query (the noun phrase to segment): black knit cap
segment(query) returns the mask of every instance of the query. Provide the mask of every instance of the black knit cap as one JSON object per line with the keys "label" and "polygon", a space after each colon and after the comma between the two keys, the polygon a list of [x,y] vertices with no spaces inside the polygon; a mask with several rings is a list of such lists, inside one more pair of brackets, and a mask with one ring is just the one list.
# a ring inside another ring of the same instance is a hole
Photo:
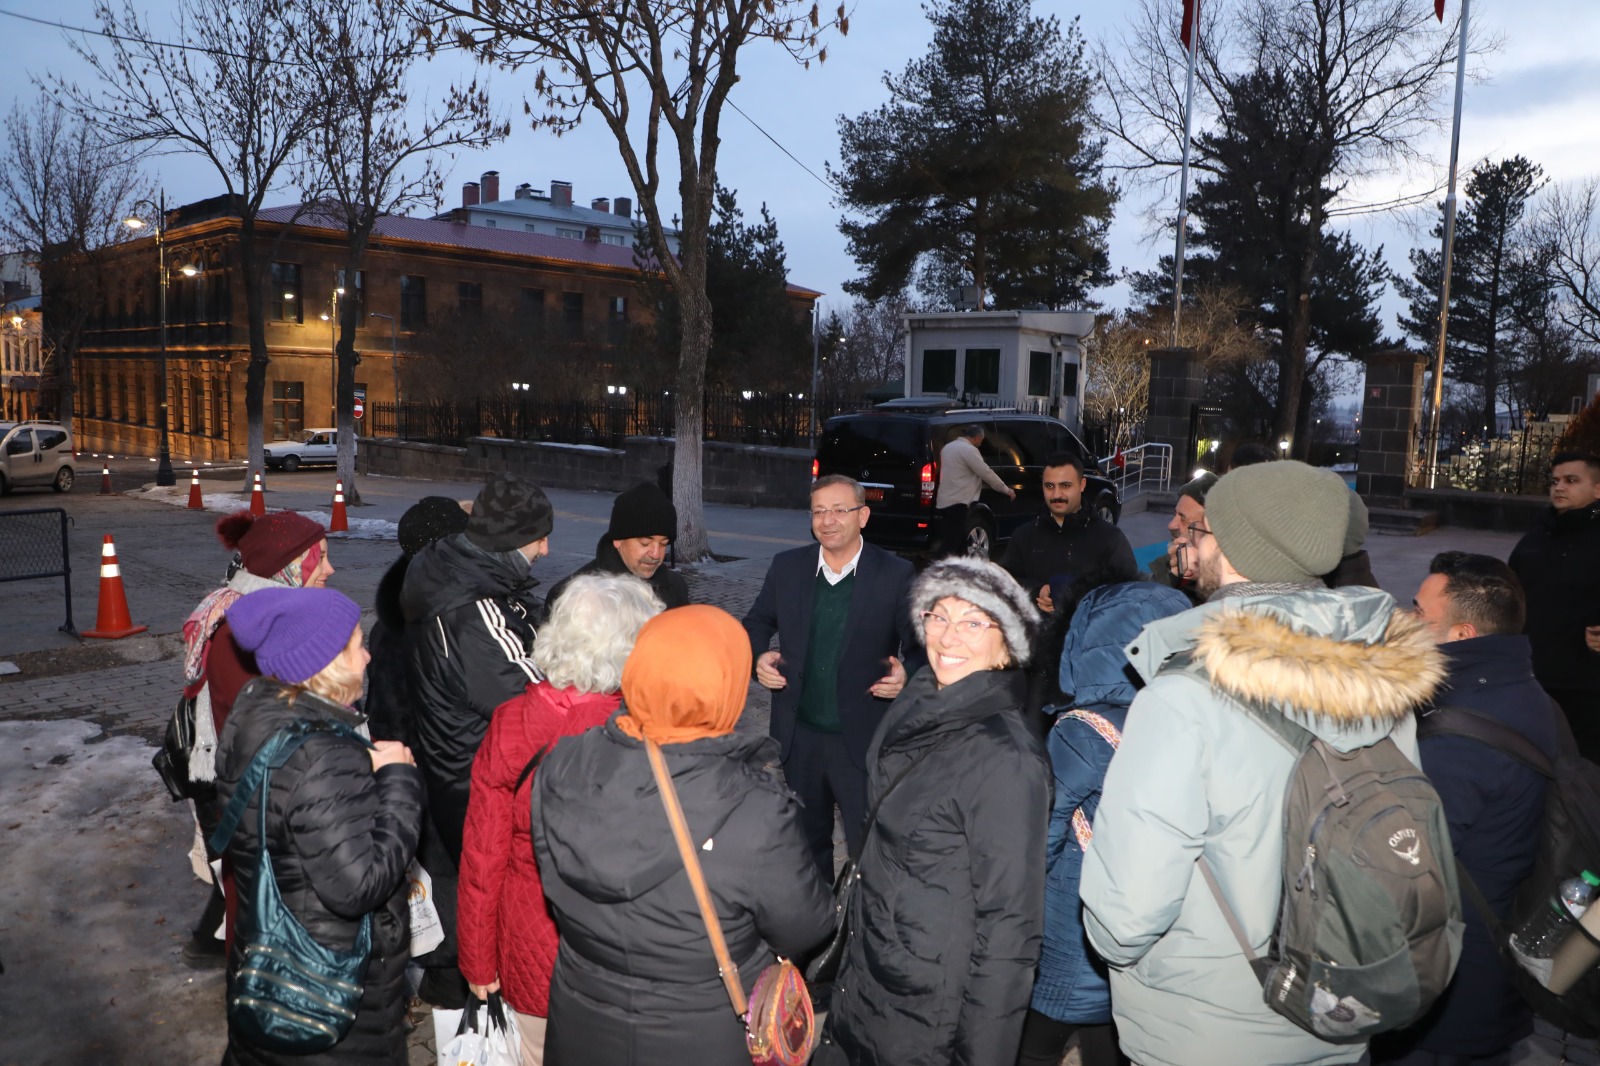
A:
{"label": "black knit cap", "polygon": [[403,552],[410,557],[428,545],[446,536],[464,531],[467,527],[469,516],[455,500],[440,496],[428,496],[420,500],[404,513],[398,522],[398,540]]}
{"label": "black knit cap", "polygon": [[613,505],[607,537],[614,540],[659,536],[675,539],[677,523],[676,508],[658,486],[649,482],[641,482],[617,497]]}
{"label": "black knit cap", "polygon": [[513,473],[499,473],[490,479],[476,498],[464,532],[467,538],[485,551],[512,551],[548,536],[553,528],[553,507],[543,491],[529,479]]}

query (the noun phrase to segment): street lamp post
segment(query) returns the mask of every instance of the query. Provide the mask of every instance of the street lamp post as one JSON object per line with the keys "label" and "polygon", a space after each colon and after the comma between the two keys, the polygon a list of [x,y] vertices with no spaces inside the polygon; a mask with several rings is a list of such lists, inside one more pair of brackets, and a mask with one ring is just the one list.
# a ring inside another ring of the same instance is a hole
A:
{"label": "street lamp post", "polygon": [[369,316],[388,320],[391,327],[392,365],[395,401],[395,422],[396,436],[399,436],[399,406],[401,402],[400,378],[398,369],[397,322],[393,315],[373,311]]}
{"label": "street lamp post", "polygon": [[338,305],[339,297],[345,294],[344,286],[337,286],[330,295],[330,312],[324,316],[330,323],[330,373],[331,395],[330,406],[332,411],[331,424],[336,427],[338,423],[337,394],[337,379]]}
{"label": "street lamp post", "polygon": [[[158,293],[160,350],[159,373],[158,431],[159,437],[156,485],[171,486],[175,484],[175,476],[171,461],[169,433],[167,307],[167,289],[169,281],[165,253],[165,211],[163,190],[157,204],[144,199],[134,202],[135,209],[142,204],[156,209],[155,237],[158,254]],[[128,218],[124,224],[135,230],[142,228],[147,224],[140,218]]]}

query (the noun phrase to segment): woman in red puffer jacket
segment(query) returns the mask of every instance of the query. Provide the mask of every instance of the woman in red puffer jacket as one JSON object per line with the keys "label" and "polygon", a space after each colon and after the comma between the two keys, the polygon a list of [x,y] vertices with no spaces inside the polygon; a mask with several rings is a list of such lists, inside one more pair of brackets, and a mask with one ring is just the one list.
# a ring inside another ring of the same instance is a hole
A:
{"label": "woman in red puffer jacket", "polygon": [[496,990],[518,1015],[524,1066],[541,1064],[549,988],[558,945],[557,929],[547,909],[530,836],[530,783],[537,768],[531,764],[560,739],[603,724],[619,706],[622,669],[641,626],[663,606],[646,583],[630,575],[574,577],[538,634],[532,657],[545,679],[497,708],[473,766],[458,890],[459,969],[479,999]]}

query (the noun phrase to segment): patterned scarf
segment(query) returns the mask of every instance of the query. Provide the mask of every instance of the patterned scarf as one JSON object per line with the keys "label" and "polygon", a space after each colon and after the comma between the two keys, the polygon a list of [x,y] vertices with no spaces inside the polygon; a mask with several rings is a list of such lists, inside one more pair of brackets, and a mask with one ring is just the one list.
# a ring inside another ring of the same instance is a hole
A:
{"label": "patterned scarf", "polygon": [[184,622],[183,631],[186,649],[184,660],[184,686],[188,688],[198,685],[204,677],[206,654],[211,638],[224,619],[225,612],[240,597],[250,592],[265,588],[284,586],[294,588],[302,587],[305,564],[315,569],[316,561],[310,557],[319,549],[315,545],[307,554],[292,561],[270,578],[259,577],[239,565],[237,554],[230,566],[226,584],[206,596]]}

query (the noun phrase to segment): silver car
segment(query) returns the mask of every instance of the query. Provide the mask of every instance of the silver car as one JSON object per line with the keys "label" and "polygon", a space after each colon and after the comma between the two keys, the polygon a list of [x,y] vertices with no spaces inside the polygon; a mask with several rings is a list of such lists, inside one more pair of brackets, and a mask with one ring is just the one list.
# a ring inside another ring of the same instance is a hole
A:
{"label": "silver car", "polygon": [[317,428],[305,430],[300,440],[280,440],[263,445],[265,466],[292,472],[304,465],[321,463],[334,464],[337,459],[337,430],[333,428]]}
{"label": "silver car", "polygon": [[74,482],[75,454],[71,435],[61,423],[40,421],[0,422],[0,495],[6,494],[14,487],[49,486],[57,492],[70,492]]}

